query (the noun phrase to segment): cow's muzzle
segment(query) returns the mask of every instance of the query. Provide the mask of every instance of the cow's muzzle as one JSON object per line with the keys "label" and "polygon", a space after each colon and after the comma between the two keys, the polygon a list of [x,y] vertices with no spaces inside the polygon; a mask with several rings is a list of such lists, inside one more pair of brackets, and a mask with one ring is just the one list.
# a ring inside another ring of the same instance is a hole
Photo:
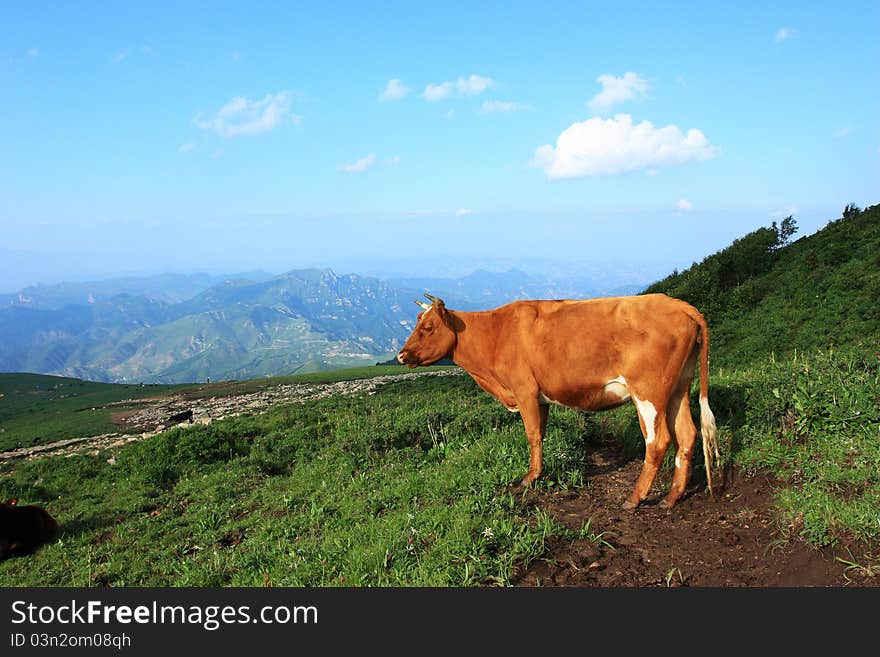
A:
{"label": "cow's muzzle", "polygon": [[398,362],[409,367],[417,367],[420,363],[419,359],[415,355],[407,351],[403,350],[398,353],[397,358]]}

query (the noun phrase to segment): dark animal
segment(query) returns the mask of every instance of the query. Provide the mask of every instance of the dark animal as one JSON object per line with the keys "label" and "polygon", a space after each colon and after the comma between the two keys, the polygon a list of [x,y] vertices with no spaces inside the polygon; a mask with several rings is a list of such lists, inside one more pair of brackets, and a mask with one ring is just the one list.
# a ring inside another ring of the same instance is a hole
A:
{"label": "dark animal", "polygon": [[6,502],[0,502],[0,560],[13,556],[29,554],[42,545],[50,541],[56,534],[58,530],[58,524],[52,516],[42,508],[37,506],[17,506],[17,499],[13,498]]}
{"label": "dark animal", "polygon": [[193,417],[193,409],[188,409],[183,411],[176,413],[172,415],[168,418],[168,423],[178,423],[187,422],[192,423]]}
{"label": "dark animal", "polygon": [[594,412],[634,402],[647,449],[642,472],[623,508],[635,508],[647,495],[670,444],[676,443],[675,467],[671,487],[661,505],[671,508],[685,491],[690,475],[690,463],[697,432],[690,413],[690,388],[698,360],[700,368],[700,408],[703,449],[710,494],[712,490],[712,457],[718,458],[715,420],[708,401],[708,359],[709,337],[706,321],[699,311],[685,302],[661,294],[581,300],[517,301],[490,311],[462,312],[447,309],[442,299],[424,295],[433,303],[415,302],[423,308],[413,331],[396,358],[409,367],[432,364],[447,356],[471,375],[477,384],[512,411],[520,413],[530,448],[530,467],[521,484],[528,485],[542,472],[542,447],[550,402]]}

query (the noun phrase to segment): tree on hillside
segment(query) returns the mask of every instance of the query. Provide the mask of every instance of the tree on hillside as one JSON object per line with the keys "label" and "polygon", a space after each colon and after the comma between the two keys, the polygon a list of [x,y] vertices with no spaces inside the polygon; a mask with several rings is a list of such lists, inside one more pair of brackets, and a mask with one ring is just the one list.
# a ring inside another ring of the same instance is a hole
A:
{"label": "tree on hillside", "polygon": [[773,248],[781,248],[789,244],[792,236],[797,232],[798,228],[796,221],[791,214],[782,220],[781,225],[777,226],[776,221],[772,222],[771,228],[776,234],[776,242]]}
{"label": "tree on hillside", "polygon": [[858,217],[862,211],[855,203],[850,203],[844,208],[842,216],[844,220],[852,219]]}
{"label": "tree on hillside", "polygon": [[771,228],[760,228],[734,241],[731,246],[717,254],[720,265],[718,269],[720,287],[722,291],[729,290],[742,284],[747,280],[764,273],[770,268],[773,262],[773,251],[779,243],[779,230],[775,226]]}

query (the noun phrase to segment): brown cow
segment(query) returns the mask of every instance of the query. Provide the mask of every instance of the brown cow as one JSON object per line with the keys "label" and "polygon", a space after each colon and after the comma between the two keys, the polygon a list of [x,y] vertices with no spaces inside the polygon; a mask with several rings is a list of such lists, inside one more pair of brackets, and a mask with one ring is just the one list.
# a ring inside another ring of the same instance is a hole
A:
{"label": "brown cow", "polygon": [[13,498],[6,502],[0,502],[0,560],[13,555],[22,555],[31,553],[39,546],[51,540],[57,532],[58,524],[52,516],[42,508],[37,506],[17,506],[17,499]]}
{"label": "brown cow", "polygon": [[484,312],[463,312],[446,309],[443,300],[425,294],[432,304],[416,301],[423,309],[412,333],[396,358],[409,367],[432,364],[447,356],[471,375],[478,385],[501,401],[510,410],[521,414],[530,448],[530,466],[521,484],[530,485],[542,471],[542,447],[550,402],[591,411],[606,410],[633,400],[647,446],[642,473],[623,508],[633,509],[646,498],[671,441],[676,443],[675,468],[671,487],[661,505],[671,508],[685,490],[689,477],[692,452],[697,433],[690,411],[690,389],[698,357],[700,366],[700,415],[708,485],[712,493],[712,456],[718,457],[715,420],[708,402],[708,357],[709,337],[705,318],[693,306],[662,294],[582,300],[518,301]]}

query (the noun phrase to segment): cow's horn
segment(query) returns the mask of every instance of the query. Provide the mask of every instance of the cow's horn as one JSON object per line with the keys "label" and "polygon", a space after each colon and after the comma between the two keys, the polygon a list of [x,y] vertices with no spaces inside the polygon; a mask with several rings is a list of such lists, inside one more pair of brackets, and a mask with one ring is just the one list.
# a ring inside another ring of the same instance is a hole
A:
{"label": "cow's horn", "polygon": [[421,307],[425,311],[429,310],[431,306],[419,300],[414,300],[415,303]]}
{"label": "cow's horn", "polygon": [[445,306],[445,302],[441,299],[425,293],[424,296],[428,299],[434,304],[438,305],[439,306]]}

